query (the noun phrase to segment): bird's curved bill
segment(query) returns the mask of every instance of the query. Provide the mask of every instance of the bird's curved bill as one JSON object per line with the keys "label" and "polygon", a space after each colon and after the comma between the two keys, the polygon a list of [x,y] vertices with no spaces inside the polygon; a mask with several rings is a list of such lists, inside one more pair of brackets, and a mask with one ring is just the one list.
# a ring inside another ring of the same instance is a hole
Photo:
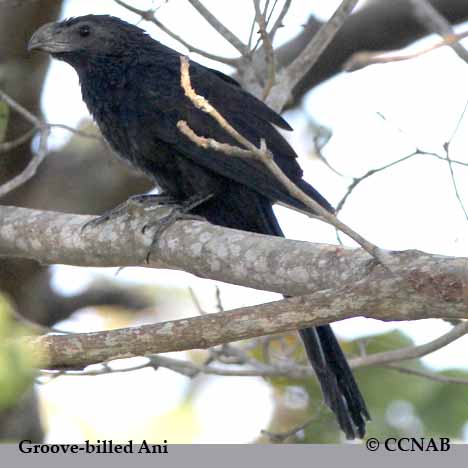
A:
{"label": "bird's curved bill", "polygon": [[71,50],[69,43],[60,40],[59,36],[58,25],[57,23],[47,23],[39,28],[32,36],[28,43],[28,51],[39,50],[50,53],[56,53],[67,52]]}

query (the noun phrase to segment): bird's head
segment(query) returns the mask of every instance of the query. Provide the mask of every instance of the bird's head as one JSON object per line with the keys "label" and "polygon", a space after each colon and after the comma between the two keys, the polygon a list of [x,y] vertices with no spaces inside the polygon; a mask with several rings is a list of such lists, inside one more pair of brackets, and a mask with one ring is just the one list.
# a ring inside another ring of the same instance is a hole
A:
{"label": "bird's head", "polygon": [[142,37],[144,42],[149,38],[143,30],[118,18],[106,15],[89,15],[80,17],[76,17],[60,22],[47,23],[38,29],[32,36],[28,44],[28,50],[39,50],[49,53],[53,56],[75,65],[84,61],[103,56],[116,57],[131,53],[134,45],[142,44]]}

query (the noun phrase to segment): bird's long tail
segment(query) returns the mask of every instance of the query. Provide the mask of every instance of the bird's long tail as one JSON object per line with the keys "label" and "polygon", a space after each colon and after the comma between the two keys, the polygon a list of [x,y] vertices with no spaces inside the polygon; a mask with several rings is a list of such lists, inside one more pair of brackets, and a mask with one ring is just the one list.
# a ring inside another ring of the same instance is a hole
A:
{"label": "bird's long tail", "polygon": [[[309,360],[319,381],[325,402],[336,416],[340,427],[348,439],[361,438],[365,435],[366,420],[371,420],[366,405],[343,352],[336,338],[330,325],[325,325],[314,328],[306,328],[299,331]],[[268,210],[263,210],[264,215],[263,224],[268,232],[263,233],[278,236],[284,236],[271,207],[271,214],[267,216]],[[310,186],[302,180],[301,188],[306,190],[317,201],[327,209],[331,209],[330,205]]]}
{"label": "bird's long tail", "polygon": [[[344,355],[329,325],[325,325],[314,328],[306,328],[299,331],[305,347],[307,355],[313,367],[321,387],[325,402],[329,406],[336,416],[340,427],[349,439],[364,436],[366,420],[370,419],[365,403]],[[216,224],[264,234],[284,237],[272,208],[271,201],[248,190],[244,186],[240,190],[234,185],[227,185],[222,197],[208,202],[198,209],[200,214]],[[319,203],[327,209],[333,210],[327,201],[314,189],[304,181],[300,181],[300,187]]]}
{"label": "bird's long tail", "polygon": [[348,439],[360,438],[364,437],[366,420],[370,419],[366,405],[339,344],[330,326],[326,325],[320,327],[301,329],[299,333],[304,344],[308,358],[313,367],[321,387],[325,402],[336,416],[340,427]]}

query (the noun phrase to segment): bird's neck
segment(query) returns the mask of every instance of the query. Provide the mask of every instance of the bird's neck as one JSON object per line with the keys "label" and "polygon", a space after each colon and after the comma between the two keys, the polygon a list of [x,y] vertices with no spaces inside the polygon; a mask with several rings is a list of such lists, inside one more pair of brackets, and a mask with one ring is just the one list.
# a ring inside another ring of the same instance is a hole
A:
{"label": "bird's neck", "polygon": [[105,108],[111,107],[115,110],[117,110],[124,91],[128,84],[128,70],[129,64],[118,60],[97,62],[88,61],[77,69],[81,86],[83,99],[96,119],[100,120],[99,110]]}
{"label": "bird's neck", "polygon": [[131,65],[128,61],[118,60],[100,60],[98,57],[93,59],[89,59],[78,67],[76,67],[81,83],[85,83],[89,85],[100,87],[102,89],[109,90],[123,86],[127,78],[127,71]]}

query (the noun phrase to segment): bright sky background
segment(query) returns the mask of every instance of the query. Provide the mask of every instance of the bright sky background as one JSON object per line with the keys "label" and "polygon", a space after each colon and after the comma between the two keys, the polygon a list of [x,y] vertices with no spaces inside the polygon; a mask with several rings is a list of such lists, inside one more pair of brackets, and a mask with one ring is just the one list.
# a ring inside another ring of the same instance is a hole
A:
{"label": "bright sky background", "polygon": [[[288,112],[286,117],[296,131],[288,136],[299,154],[306,178],[334,204],[343,196],[353,176],[358,176],[413,152],[415,147],[443,154],[442,146],[452,135],[468,98],[468,66],[446,47],[411,61],[370,67],[352,74],[343,74],[317,88],[305,98],[303,107],[309,117],[333,131],[333,136],[323,152],[330,164],[347,178],[339,177],[318,161],[309,157],[306,120],[301,112]],[[467,256],[468,238],[468,223],[455,197],[447,163],[425,156],[419,156],[362,183],[349,200],[340,218],[381,248],[398,250],[412,248],[446,255]],[[82,394],[83,405],[78,405],[68,410],[82,413],[107,410],[110,418],[99,418],[99,423],[115,427],[115,404],[129,421],[140,404],[150,417],[178,407],[188,380],[168,371],[141,371],[130,379],[117,375],[86,379],[65,378],[41,388],[46,401],[65,409],[71,395]],[[269,390],[259,379],[213,378],[196,397],[195,409],[202,421],[196,442],[243,442],[254,439],[260,430],[268,425],[271,409]],[[54,61],[48,77],[43,99],[43,108],[49,121],[73,125],[89,114],[81,100],[77,76],[70,66]],[[213,53],[235,56],[235,51],[183,0],[171,0],[166,4],[159,0],[158,18],[190,42]],[[403,329],[419,344],[430,341],[451,328],[441,320],[386,324],[368,319],[351,319],[333,326],[341,338],[348,338],[378,333],[397,328]],[[214,282],[200,279],[184,273],[128,268],[117,275],[123,280],[136,283],[176,285],[193,288],[206,310],[214,310]],[[315,242],[336,243],[335,233],[330,227],[283,208],[276,210],[287,237]],[[248,36],[252,11],[250,0],[240,0],[234,3],[204,0],[204,4],[245,41]],[[277,39],[281,43],[297,34],[313,8],[317,15],[326,18],[340,2],[295,0]],[[62,291],[72,293],[92,280],[95,274],[115,275],[116,269],[87,269],[57,266],[53,284]],[[231,308],[274,300],[278,295],[219,283],[225,307]],[[70,0],[64,13],[65,17],[93,13],[110,13],[132,22],[139,19],[108,0],[81,2]],[[436,369],[468,366],[465,355],[468,341],[466,337],[423,359]],[[468,117],[462,121],[452,145],[451,157],[468,163]],[[80,438],[75,426],[64,430],[70,418],[59,411],[56,420],[52,421],[50,440]],[[75,330],[100,329],[104,324],[90,314],[82,314],[68,323]],[[147,23],[141,23],[155,38],[185,53],[185,49]],[[466,168],[458,166],[455,170],[461,196],[467,202]],[[53,133],[53,145],[60,145],[70,136],[58,130]],[[229,72],[228,68],[192,56],[196,60]],[[148,9],[152,2],[140,0],[132,4]],[[236,404],[226,405],[226,400],[242,401],[245,414]],[[247,428],[243,421],[246,413],[251,420]],[[186,309],[185,314],[195,314],[194,310]]]}

